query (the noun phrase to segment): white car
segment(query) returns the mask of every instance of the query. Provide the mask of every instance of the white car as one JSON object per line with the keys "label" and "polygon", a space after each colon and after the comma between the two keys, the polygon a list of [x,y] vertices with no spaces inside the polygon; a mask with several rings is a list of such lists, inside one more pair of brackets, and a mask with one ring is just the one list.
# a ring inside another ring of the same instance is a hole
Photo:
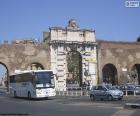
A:
{"label": "white car", "polygon": [[110,85],[102,84],[104,85],[101,85],[93,86],[91,90],[90,91],[90,99],[92,100],[99,99],[104,100],[105,99],[110,100],[110,101],[115,99],[120,100],[124,99],[123,98],[123,91],[119,90],[114,87]]}

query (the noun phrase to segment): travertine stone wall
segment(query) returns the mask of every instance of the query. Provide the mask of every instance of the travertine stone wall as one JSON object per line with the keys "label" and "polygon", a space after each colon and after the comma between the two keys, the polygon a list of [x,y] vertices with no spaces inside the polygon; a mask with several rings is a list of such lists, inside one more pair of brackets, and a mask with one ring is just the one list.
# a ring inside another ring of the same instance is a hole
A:
{"label": "travertine stone wall", "polygon": [[31,66],[32,63],[37,63],[43,66],[44,69],[50,69],[50,49],[48,45],[49,44],[30,44],[26,43],[28,44],[24,44],[18,43],[20,44],[1,44],[0,47],[0,63],[6,66],[7,69],[10,75],[12,73],[16,70],[25,70],[30,66]]}
{"label": "travertine stone wall", "polygon": [[102,70],[105,65],[109,63],[114,65],[116,67],[117,71],[117,75],[119,84],[123,84],[127,82],[128,81],[126,76],[127,76],[132,69],[132,67],[136,64],[140,64],[140,43],[136,42],[120,42],[102,41],[98,41],[98,59],[99,75],[99,82],[102,83],[103,79],[102,81],[103,76],[102,74]]}

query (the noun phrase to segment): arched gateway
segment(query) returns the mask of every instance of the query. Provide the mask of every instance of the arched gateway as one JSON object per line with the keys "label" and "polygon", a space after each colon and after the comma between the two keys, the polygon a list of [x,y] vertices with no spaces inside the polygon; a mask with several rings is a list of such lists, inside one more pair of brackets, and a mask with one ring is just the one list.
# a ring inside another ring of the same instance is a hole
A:
{"label": "arched gateway", "polygon": [[133,66],[130,72],[130,76],[129,81],[135,84],[139,84],[140,86],[140,64],[137,64],[133,65]]}
{"label": "arched gateway", "polygon": [[118,83],[117,74],[117,70],[115,66],[114,65],[109,63],[110,64],[106,64],[103,68],[102,71],[103,75],[102,73],[103,77],[103,82],[112,84],[113,85],[119,84]]}
{"label": "arched gateway", "polygon": [[97,49],[97,45],[95,37],[95,32],[94,30],[84,29],[80,29],[75,20],[73,19],[72,19],[68,22],[68,26],[66,28],[56,27],[52,27],[51,26],[49,34],[48,32],[44,32],[44,35],[45,41],[49,43],[50,47],[51,68],[57,72],[56,87],[57,88],[61,90],[65,90],[67,85],[68,85],[67,81],[69,72],[68,73],[67,56],[71,51],[75,51],[79,53],[79,55],[81,58],[81,64],[79,64],[79,71],[80,69],[81,73],[79,73],[81,77],[78,79],[80,79],[80,83],[79,86],[83,86],[82,85],[81,83],[86,82],[90,82],[91,85],[97,84],[97,52],[96,54]]}

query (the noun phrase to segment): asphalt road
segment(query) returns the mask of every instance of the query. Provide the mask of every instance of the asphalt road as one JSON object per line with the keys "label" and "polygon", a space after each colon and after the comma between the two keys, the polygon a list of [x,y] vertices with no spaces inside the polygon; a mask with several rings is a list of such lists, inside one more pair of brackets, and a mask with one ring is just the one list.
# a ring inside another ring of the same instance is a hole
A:
{"label": "asphalt road", "polygon": [[87,97],[55,97],[51,99],[47,100],[29,100],[21,98],[20,99],[3,96],[1,94],[0,99],[0,116],[139,116],[139,113],[140,109],[126,109],[125,110],[124,105],[127,101],[127,99],[125,99],[121,101],[97,101],[91,102],[89,98]]}

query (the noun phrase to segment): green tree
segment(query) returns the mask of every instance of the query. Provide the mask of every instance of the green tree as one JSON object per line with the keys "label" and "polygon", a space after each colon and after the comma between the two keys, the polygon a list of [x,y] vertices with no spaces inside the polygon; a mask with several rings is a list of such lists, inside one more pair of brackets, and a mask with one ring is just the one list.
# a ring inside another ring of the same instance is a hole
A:
{"label": "green tree", "polygon": [[79,75],[80,71],[79,73],[80,65],[79,65],[81,58],[80,57],[80,53],[73,51],[71,53],[70,51],[67,57],[67,62],[68,72],[70,72],[73,76],[73,78],[71,80],[79,82]]}

